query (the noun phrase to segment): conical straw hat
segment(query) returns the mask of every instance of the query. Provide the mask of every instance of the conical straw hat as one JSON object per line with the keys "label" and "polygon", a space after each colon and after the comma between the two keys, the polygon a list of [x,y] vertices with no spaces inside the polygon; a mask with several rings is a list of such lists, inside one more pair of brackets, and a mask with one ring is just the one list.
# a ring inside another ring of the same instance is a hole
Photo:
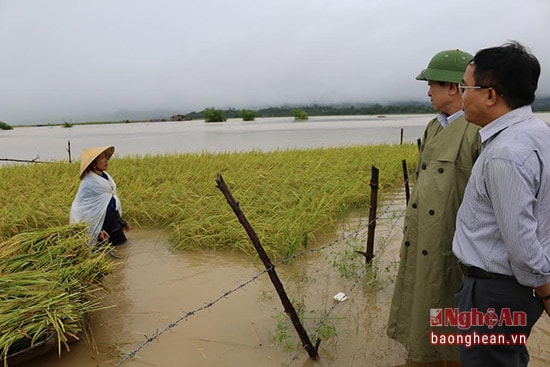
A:
{"label": "conical straw hat", "polygon": [[81,154],[80,167],[80,179],[81,179],[89,166],[98,156],[105,152],[107,159],[110,159],[113,154],[115,149],[114,146],[106,146],[102,147],[97,147],[87,148],[83,150]]}

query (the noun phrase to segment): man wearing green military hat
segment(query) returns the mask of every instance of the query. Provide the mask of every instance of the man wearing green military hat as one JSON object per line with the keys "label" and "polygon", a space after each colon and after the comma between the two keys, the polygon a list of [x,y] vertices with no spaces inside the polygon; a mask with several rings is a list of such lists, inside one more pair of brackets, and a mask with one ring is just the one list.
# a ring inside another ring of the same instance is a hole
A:
{"label": "man wearing green military hat", "polygon": [[421,141],[415,180],[410,199],[406,210],[402,244],[400,250],[400,262],[391,305],[387,334],[407,348],[407,365],[440,366],[460,365],[457,346],[432,344],[431,333],[441,334],[445,333],[456,334],[456,329],[440,325],[437,318],[430,318],[431,313],[437,316],[437,312],[446,308],[454,308],[454,294],[462,280],[462,274],[452,250],[452,241],[455,228],[455,220],[473,164],[481,149],[478,137],[478,127],[467,122],[464,117],[463,105],[458,85],[462,80],[465,69],[473,56],[466,52],[456,49],[441,51],[434,55],[425,69],[415,79],[428,82],[428,94],[434,109],[440,113],[428,123]]}

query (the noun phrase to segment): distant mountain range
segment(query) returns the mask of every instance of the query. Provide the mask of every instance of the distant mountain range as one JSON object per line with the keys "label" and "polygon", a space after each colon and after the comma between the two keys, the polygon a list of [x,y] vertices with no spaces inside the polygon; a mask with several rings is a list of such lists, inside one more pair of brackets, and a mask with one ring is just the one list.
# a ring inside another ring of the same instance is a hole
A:
{"label": "distant mountain range", "polygon": [[171,115],[177,114],[182,112],[175,110],[156,109],[151,111],[142,111],[120,110],[113,112],[115,113],[101,114],[95,114],[92,116],[88,116],[82,120],[82,118],[86,116],[79,117],[79,122],[88,121],[92,122],[95,121],[123,121],[127,120],[131,121],[156,120],[169,119]]}

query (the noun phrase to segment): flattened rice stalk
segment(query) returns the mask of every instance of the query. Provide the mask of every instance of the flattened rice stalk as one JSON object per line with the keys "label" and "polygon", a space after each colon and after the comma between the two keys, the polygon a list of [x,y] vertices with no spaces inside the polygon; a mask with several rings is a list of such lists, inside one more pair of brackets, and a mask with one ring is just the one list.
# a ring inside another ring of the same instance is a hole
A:
{"label": "flattened rice stalk", "polygon": [[52,261],[56,259],[62,260],[65,256],[68,258],[83,255],[87,256],[90,251],[89,246],[82,246],[88,239],[85,230],[85,225],[78,225],[57,227],[18,234],[0,243],[0,251],[3,256],[11,256],[23,254],[38,254],[49,257],[42,259]]}

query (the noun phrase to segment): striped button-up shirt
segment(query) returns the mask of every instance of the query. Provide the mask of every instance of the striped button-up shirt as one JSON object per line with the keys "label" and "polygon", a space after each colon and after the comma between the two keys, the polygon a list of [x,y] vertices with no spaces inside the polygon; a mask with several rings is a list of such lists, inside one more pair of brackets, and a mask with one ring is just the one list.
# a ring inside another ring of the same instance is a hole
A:
{"label": "striped button-up shirt", "polygon": [[443,128],[447,127],[450,123],[454,121],[465,114],[463,110],[460,110],[451,115],[448,115],[444,113],[439,113],[437,116],[438,120],[440,124]]}
{"label": "striped button-up shirt", "polygon": [[534,116],[530,106],[525,106],[509,112],[482,128],[479,132],[482,144],[482,152],[475,163],[457,216],[456,229],[453,241],[453,251],[460,262],[491,272],[515,276],[519,283],[531,287],[536,287],[550,282],[550,127]]}

